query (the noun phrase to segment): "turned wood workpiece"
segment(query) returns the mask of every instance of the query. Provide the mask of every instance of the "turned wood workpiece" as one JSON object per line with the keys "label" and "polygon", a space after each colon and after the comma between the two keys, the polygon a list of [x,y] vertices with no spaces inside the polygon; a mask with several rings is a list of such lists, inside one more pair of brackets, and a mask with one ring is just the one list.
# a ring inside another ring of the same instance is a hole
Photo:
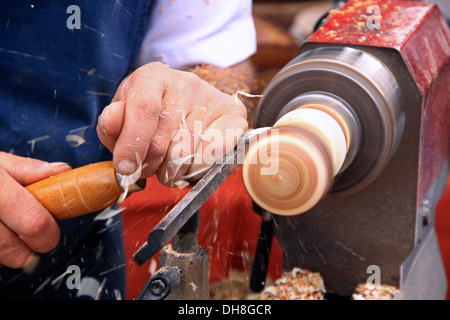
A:
{"label": "turned wood workpiece", "polygon": [[269,212],[281,215],[294,215],[303,213],[315,206],[328,192],[332,185],[334,176],[340,171],[345,159],[349,143],[349,134],[344,121],[325,107],[308,105],[289,112],[278,120],[266,136],[260,138],[249,147],[243,167],[243,181],[248,192],[256,203]]}

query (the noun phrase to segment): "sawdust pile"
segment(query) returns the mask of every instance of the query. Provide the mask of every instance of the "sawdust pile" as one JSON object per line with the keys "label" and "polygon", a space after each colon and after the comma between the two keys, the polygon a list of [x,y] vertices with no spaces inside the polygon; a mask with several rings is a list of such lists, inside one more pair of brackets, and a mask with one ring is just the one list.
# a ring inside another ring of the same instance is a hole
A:
{"label": "sawdust pile", "polygon": [[322,276],[318,273],[312,272],[306,269],[294,268],[291,272],[283,274],[280,278],[276,280],[274,284],[263,290],[260,299],[263,300],[324,300],[325,288]]}
{"label": "sawdust pile", "polygon": [[[210,289],[210,299],[215,300],[327,300],[326,289],[322,276],[317,272],[313,272],[307,269],[293,268],[290,272],[286,272],[279,278],[272,283],[269,283],[261,293],[255,293],[250,290],[248,286],[248,275],[237,272],[232,272],[227,280],[212,285]],[[375,285],[368,283],[363,283],[357,286],[352,296],[347,298],[354,300],[394,300],[399,291],[396,287],[385,285]]]}
{"label": "sawdust pile", "polygon": [[385,285],[381,285],[375,286],[371,284],[364,283],[359,285],[355,290],[355,292],[352,296],[352,300],[393,300],[398,293],[400,293],[398,289],[392,286]]}

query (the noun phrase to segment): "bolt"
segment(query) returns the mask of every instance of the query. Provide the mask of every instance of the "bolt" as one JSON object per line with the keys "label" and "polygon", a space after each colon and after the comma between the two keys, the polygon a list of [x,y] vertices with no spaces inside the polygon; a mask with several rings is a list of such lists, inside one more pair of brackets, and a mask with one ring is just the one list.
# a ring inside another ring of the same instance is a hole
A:
{"label": "bolt", "polygon": [[422,211],[422,225],[424,226],[428,226],[431,222],[431,210],[428,208],[423,208]]}
{"label": "bolt", "polygon": [[164,282],[159,279],[155,279],[151,284],[150,286],[150,290],[153,295],[157,296],[161,296],[165,290],[166,288],[166,286]]}
{"label": "bolt", "polygon": [[426,215],[428,216],[425,216],[421,219],[423,219],[422,222],[423,226],[428,226],[430,224],[431,220],[431,219],[430,215]]}

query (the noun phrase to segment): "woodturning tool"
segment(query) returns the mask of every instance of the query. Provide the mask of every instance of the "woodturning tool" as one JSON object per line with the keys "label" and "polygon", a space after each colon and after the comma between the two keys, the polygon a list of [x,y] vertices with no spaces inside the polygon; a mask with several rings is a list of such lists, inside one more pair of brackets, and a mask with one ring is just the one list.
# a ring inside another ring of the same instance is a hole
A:
{"label": "woodturning tool", "polygon": [[247,130],[240,138],[234,150],[228,153],[210,169],[174,207],[164,217],[154,228],[149,234],[146,242],[134,253],[133,258],[138,265],[142,265],[147,261],[170,241],[189,220],[199,211],[201,207],[235,168],[242,164],[244,160],[245,151],[248,147],[250,141],[253,141],[257,136],[265,133],[270,127]]}
{"label": "woodturning tool", "polygon": [[127,191],[130,194],[134,192],[143,190],[147,180],[141,179],[128,186],[122,186],[121,183],[122,176],[115,172],[112,161],[105,161],[91,164],[65,172],[56,175],[26,186],[27,190],[54,216],[56,220],[63,220],[102,210],[117,203],[122,194]]}

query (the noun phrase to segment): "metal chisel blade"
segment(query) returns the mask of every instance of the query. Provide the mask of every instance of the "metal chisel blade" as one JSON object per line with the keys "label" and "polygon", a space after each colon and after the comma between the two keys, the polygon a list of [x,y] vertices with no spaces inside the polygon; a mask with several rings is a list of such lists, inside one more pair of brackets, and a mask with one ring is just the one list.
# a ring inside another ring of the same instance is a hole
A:
{"label": "metal chisel blade", "polygon": [[244,158],[246,147],[251,140],[255,138],[260,134],[265,132],[271,127],[265,127],[247,131],[240,139],[235,149],[231,152],[225,155],[223,159],[215,164],[192,188],[153,229],[148,236],[147,241],[134,253],[133,258],[138,265],[142,265],[155,254],[174,237],[178,231],[208,199],[231,173],[237,167],[241,164]]}

